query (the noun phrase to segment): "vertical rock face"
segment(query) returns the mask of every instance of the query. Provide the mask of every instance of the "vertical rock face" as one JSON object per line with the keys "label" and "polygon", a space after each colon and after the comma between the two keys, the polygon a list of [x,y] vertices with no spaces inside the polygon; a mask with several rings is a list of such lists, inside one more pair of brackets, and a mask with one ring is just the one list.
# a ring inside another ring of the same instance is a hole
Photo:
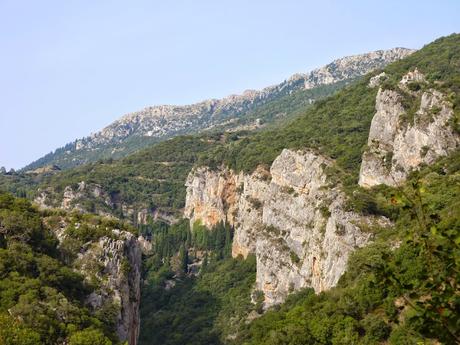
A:
{"label": "vertical rock face", "polygon": [[[255,253],[257,261],[256,288],[264,292],[266,307],[282,302],[290,292],[305,287],[312,287],[319,292],[334,286],[344,271],[349,254],[355,249],[364,245],[370,240],[370,234],[362,232],[358,223],[374,221],[343,210],[344,197],[339,188],[328,186],[326,170],[333,162],[310,151],[303,152],[299,151],[284,150],[273,163],[269,171],[260,167],[250,175],[236,175],[224,169],[218,172],[212,172],[205,168],[197,169],[190,174],[188,181],[187,216],[192,216],[194,221],[201,220],[203,224],[210,224],[209,220],[199,218],[211,214],[202,211],[205,200],[212,200],[212,214],[221,214],[220,220],[230,219],[235,228],[232,252],[233,257]],[[229,177],[233,186],[235,178],[240,184],[229,199],[228,193],[219,194],[223,189],[215,186],[226,186],[226,182],[215,183],[225,176]],[[198,204],[198,212],[194,211]],[[229,217],[229,209],[233,215]]]}
{"label": "vertical rock face", "polygon": [[91,244],[87,250],[80,254],[76,262],[77,268],[94,284],[99,287],[87,297],[87,302],[95,311],[104,308],[114,308],[116,315],[116,328],[117,334],[121,341],[128,341],[128,345],[136,345],[139,332],[140,321],[139,316],[141,261],[141,248],[135,236],[125,231],[113,230],[112,236],[100,238],[97,242]]}
{"label": "vertical rock face", "polygon": [[361,221],[358,216],[343,210],[344,197],[338,188],[328,186],[325,170],[332,162],[311,152],[296,152],[285,150],[274,161],[271,168],[272,179],[269,186],[269,196],[264,203],[262,221],[266,230],[256,239],[257,271],[256,287],[264,292],[266,305],[281,303],[290,291],[309,286],[320,292],[335,285],[345,269],[349,253],[355,249],[364,245],[370,240],[370,234],[364,233],[353,223]]}
{"label": "vertical rock face", "polygon": [[[368,141],[368,150],[363,155],[359,184],[364,187],[369,187],[380,184],[395,186],[404,181],[411,170],[415,169],[423,163],[431,165],[439,156],[445,156],[460,145],[460,136],[454,132],[448,122],[454,115],[452,105],[441,92],[431,89],[416,91],[412,91],[407,87],[412,83],[425,83],[425,78],[417,69],[405,75],[399,84],[399,90],[385,90],[379,89],[376,100],[376,112],[372,121]],[[412,120],[410,113],[403,106],[404,98],[409,96],[415,99],[417,107]]]}
{"label": "vertical rock face", "polygon": [[[256,289],[264,292],[266,307],[282,302],[290,292],[305,287],[312,287],[318,292],[334,287],[345,270],[349,255],[357,248],[364,246],[371,240],[371,235],[361,230],[375,223],[384,226],[388,223],[386,219],[367,217],[348,211],[345,205],[345,196],[339,186],[330,185],[327,174],[334,162],[311,151],[294,151],[285,149],[274,161],[269,171],[260,167],[250,175],[237,174],[225,168],[213,171],[207,168],[200,168],[191,172],[187,180],[186,217],[190,218],[192,223],[198,220],[210,228],[221,220],[230,223],[235,229],[232,251],[232,256],[255,254],[257,262]],[[460,143],[460,137],[451,127],[449,122],[454,116],[453,107],[444,94],[429,87],[422,73],[415,69],[404,76],[395,90],[379,89],[376,100],[376,112],[372,121],[368,141],[368,150],[364,153],[359,180],[361,186],[368,187],[380,184],[397,185],[403,181],[411,171],[423,164],[428,164],[456,149]],[[381,74],[370,80],[369,87],[377,87],[390,76]]]}
{"label": "vertical rock face", "polygon": [[234,174],[231,170],[224,168],[217,172],[211,171],[209,168],[204,167],[193,170],[194,172],[188,176],[186,183],[187,190],[186,199],[186,204],[184,212],[185,217],[189,218],[192,226],[197,220],[207,227],[211,228],[222,221],[234,224],[235,208],[238,196],[237,189],[241,182],[242,174],[238,175]]}
{"label": "vertical rock face", "polygon": [[242,183],[240,186],[240,196],[238,200],[236,221],[233,241],[232,246],[232,256],[236,257],[241,254],[245,259],[251,253],[255,253],[258,234],[262,233],[264,229],[263,218],[263,202],[268,199],[269,195],[270,172],[266,168],[259,167],[252,175],[244,175]]}

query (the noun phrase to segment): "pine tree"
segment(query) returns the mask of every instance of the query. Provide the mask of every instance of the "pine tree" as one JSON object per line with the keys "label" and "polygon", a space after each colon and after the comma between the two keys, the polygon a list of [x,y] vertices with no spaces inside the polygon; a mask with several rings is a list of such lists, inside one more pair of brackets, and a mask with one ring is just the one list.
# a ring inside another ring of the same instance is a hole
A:
{"label": "pine tree", "polygon": [[181,265],[181,271],[182,269],[184,273],[187,273],[188,267],[188,252],[186,249],[184,244],[183,243],[180,247],[179,254],[179,258]]}

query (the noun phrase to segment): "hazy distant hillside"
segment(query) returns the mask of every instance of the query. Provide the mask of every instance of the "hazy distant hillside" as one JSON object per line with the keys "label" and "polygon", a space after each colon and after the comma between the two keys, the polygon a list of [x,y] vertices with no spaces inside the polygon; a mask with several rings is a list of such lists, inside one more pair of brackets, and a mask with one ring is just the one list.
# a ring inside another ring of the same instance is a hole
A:
{"label": "hazy distant hillside", "polygon": [[360,55],[351,56],[336,60],[325,66],[305,74],[296,74],[279,84],[259,91],[247,90],[241,95],[232,95],[220,100],[212,99],[186,106],[165,105],[148,107],[140,111],[128,114],[96,133],[68,144],[26,166],[23,170],[31,170],[55,163],[61,168],[69,168],[84,163],[96,161],[103,158],[120,158],[152,143],[182,134],[188,134],[216,127],[242,129],[254,129],[285,116],[301,107],[307,106],[319,99],[329,95],[349,82],[373,70],[381,68],[410,54],[413,50],[402,48],[396,48],[389,50],[382,50]]}

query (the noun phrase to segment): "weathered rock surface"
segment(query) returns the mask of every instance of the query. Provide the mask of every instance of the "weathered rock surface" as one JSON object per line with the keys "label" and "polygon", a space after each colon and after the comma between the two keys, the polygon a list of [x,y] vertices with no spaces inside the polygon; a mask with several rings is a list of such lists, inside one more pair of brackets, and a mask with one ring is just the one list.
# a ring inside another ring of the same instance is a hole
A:
{"label": "weathered rock surface", "polygon": [[375,76],[370,78],[368,86],[371,88],[373,88],[378,86],[382,83],[381,82],[387,79],[387,76],[385,72],[383,72]]}
{"label": "weathered rock surface", "polygon": [[97,290],[91,293],[87,299],[88,303],[94,311],[112,306],[116,311],[116,324],[117,334],[121,341],[128,341],[128,345],[136,345],[139,332],[140,321],[139,316],[141,265],[141,246],[134,235],[125,231],[113,230],[110,237],[102,237],[96,243],[91,243],[85,251],[79,254],[75,264],[78,270],[84,274],[89,281],[98,286]]}
{"label": "weathered rock surface", "polygon": [[195,169],[194,173],[189,175],[186,182],[187,191],[186,198],[186,205],[184,211],[185,217],[189,218],[192,226],[197,221],[209,228],[211,228],[222,221],[233,225],[234,221],[236,203],[238,196],[237,189],[241,182],[242,174],[236,175],[229,169],[223,168],[217,173],[206,167]]}
{"label": "weathered rock surface", "polygon": [[[109,216],[108,210],[114,207],[114,203],[109,195],[104,191],[100,185],[92,183],[88,185],[85,181],[81,181],[76,187],[68,186],[65,187],[63,193],[57,193],[51,188],[45,190],[41,190],[34,200],[35,203],[42,208],[61,208],[65,210],[77,210],[83,212],[92,212],[97,213],[103,216]],[[95,209],[89,210],[82,206],[83,201],[91,201]],[[99,202],[99,205],[95,205],[94,201]]]}
{"label": "weathered rock surface", "polygon": [[[370,187],[380,184],[395,186],[404,181],[411,170],[415,169],[422,164],[432,164],[439,156],[445,156],[460,145],[460,137],[449,124],[449,120],[454,116],[453,107],[445,95],[438,91],[433,89],[410,91],[407,86],[412,82],[425,83],[425,77],[416,69],[404,76],[399,84],[400,90],[385,90],[379,89],[376,100],[376,112],[372,120],[368,141],[368,149],[363,155],[359,181],[360,186]],[[412,120],[403,105],[403,100],[408,94],[419,102]]]}
{"label": "weathered rock surface", "polygon": [[115,214],[118,217],[120,213],[127,220],[134,224],[145,225],[150,219],[154,221],[160,220],[171,224],[177,222],[177,215],[171,212],[158,208],[152,209],[146,208],[146,203],[128,204],[123,201],[117,193],[107,193],[102,186],[98,184],[82,181],[75,186],[66,186],[62,192],[58,192],[52,188],[48,188],[40,191],[33,201],[41,208],[61,208],[65,210],[76,210],[80,212],[97,214],[106,217],[114,217]]}
{"label": "weathered rock surface", "polygon": [[[264,292],[266,307],[282,302],[290,292],[305,287],[311,287],[319,292],[334,286],[345,270],[349,254],[357,248],[363,246],[371,240],[371,235],[360,230],[360,223],[368,224],[379,220],[360,216],[344,209],[344,196],[339,186],[329,186],[326,171],[327,167],[331,165],[331,161],[310,151],[299,151],[283,150],[273,163],[269,171],[260,168],[250,175],[235,174],[224,167],[215,173],[206,168],[200,168],[192,171],[188,179],[187,192],[186,215],[209,226],[221,221],[227,221],[235,227],[232,252],[233,256],[255,254],[257,262],[256,288]],[[238,188],[223,188],[230,185]],[[211,206],[206,208],[208,200]]]}

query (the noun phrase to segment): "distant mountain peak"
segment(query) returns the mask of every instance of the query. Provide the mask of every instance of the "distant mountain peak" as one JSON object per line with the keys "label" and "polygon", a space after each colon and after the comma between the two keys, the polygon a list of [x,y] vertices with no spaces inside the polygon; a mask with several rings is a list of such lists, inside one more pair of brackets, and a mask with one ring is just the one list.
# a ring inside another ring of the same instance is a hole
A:
{"label": "distant mountain peak", "polygon": [[[189,134],[215,127],[242,118],[249,112],[272,101],[302,90],[311,90],[315,88],[357,78],[377,69],[385,67],[389,63],[399,60],[411,54],[415,50],[403,48],[395,48],[387,50],[379,50],[364,54],[349,56],[335,60],[329,64],[307,73],[297,73],[280,83],[258,90],[249,89],[240,94],[231,95],[221,99],[208,99],[194,104],[181,106],[173,105],[164,105],[150,106],[138,111],[126,114],[103,129],[53,152],[27,166],[23,170],[32,170],[46,165],[55,164],[61,167],[66,168],[104,158],[123,156],[135,150],[146,146],[155,141],[164,140],[180,134]],[[315,101],[311,98],[309,104]]]}

